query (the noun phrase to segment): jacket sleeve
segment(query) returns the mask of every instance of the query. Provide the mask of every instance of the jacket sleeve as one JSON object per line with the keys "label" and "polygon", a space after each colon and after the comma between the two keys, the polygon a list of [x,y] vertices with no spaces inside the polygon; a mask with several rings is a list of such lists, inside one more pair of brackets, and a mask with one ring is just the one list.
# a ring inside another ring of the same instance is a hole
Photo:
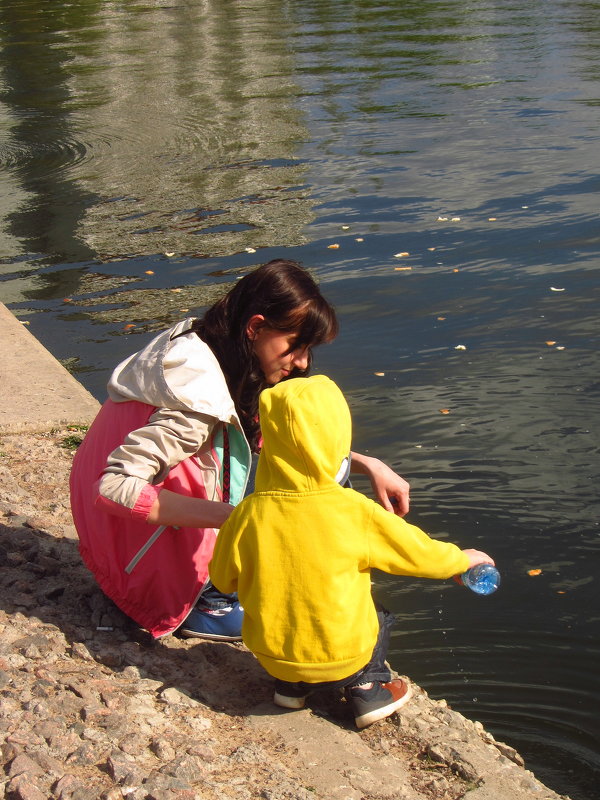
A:
{"label": "jacket sleeve", "polygon": [[172,467],[189,457],[194,455],[209,441],[215,422],[214,418],[202,414],[162,408],[156,410],[149,419],[146,425],[129,433],[122,444],[110,454],[99,482],[96,503],[113,513],[145,519],[158,493],[153,485],[162,482]]}
{"label": "jacket sleeve", "polygon": [[369,534],[369,555],[371,567],[391,574],[406,575],[436,579],[445,579],[464,572],[469,566],[469,559],[460,548],[451,543],[433,539],[420,529],[401,518],[387,511],[377,504],[373,503],[373,514]]}
{"label": "jacket sleeve", "polygon": [[209,572],[210,580],[217,589],[223,593],[228,594],[238,590],[238,580],[241,566],[238,554],[236,531],[238,527],[236,523],[239,517],[239,506],[221,527],[218,534],[212,558],[209,564]]}

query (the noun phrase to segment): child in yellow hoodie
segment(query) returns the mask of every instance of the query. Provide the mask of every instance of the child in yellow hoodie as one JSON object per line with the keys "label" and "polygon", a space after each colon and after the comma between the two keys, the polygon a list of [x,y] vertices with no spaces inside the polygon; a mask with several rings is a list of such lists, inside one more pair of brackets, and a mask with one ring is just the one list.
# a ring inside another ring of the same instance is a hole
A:
{"label": "child in yellow hoodie", "polygon": [[356,491],[342,487],[347,471],[351,440],[351,418],[348,405],[336,384],[323,375],[287,380],[261,393],[260,416],[263,444],[258,463],[254,493],[243,500],[220,529],[209,570],[212,583],[223,593],[237,592],[244,611],[242,639],[269,674],[276,679],[274,703],[287,708],[303,708],[305,699],[314,689],[344,687],[359,728],[390,715],[410,698],[410,687],[401,679],[392,680],[386,657],[392,615],[375,605],[371,593],[371,569],[394,574],[446,579],[480,563],[494,563],[487,554],[474,550],[461,550],[453,544],[432,539],[427,534]]}

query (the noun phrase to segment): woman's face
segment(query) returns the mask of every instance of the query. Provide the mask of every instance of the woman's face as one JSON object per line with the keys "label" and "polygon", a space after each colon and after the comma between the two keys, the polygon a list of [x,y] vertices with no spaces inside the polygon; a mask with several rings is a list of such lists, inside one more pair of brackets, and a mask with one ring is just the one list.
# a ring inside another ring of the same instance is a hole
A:
{"label": "woman's face", "polygon": [[296,347],[297,332],[282,331],[271,328],[266,324],[262,315],[254,315],[247,326],[247,335],[253,343],[253,349],[268,384],[273,385],[285,378],[296,368],[302,370],[308,368],[310,348],[306,346]]}

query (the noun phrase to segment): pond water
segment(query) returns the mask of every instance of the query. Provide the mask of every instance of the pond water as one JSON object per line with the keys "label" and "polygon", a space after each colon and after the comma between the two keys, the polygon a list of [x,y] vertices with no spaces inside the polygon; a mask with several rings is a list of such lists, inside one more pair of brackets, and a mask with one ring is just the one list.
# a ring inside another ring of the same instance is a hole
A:
{"label": "pond water", "polygon": [[597,582],[600,466],[598,317],[600,148],[600,6],[590,0],[418,1],[224,0],[81,0],[77,3],[6,0],[0,5],[0,298],[100,401],[110,368],[175,319],[200,312],[242,272],[275,256],[292,257],[311,267],[339,312],[342,330],[339,340],[317,352],[316,367],[340,383],[353,409],[356,447],[384,458],[412,483],[412,521],[434,535],[491,552],[503,575],[502,588],[484,599],[452,584],[379,576],[378,592],[399,617],[390,658],[396,668],[517,748],[541,780],[576,800],[600,798],[599,592]]}

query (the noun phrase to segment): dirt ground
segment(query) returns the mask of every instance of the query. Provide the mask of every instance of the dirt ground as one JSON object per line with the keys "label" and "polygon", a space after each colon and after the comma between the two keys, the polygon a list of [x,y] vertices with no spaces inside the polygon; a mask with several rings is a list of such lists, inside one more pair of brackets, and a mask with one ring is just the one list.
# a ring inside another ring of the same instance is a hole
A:
{"label": "dirt ground", "polygon": [[376,800],[390,797],[411,800],[455,800],[466,795],[474,800],[525,800],[532,797],[555,800],[559,797],[536,780],[513,749],[494,740],[482,727],[452,712],[444,702],[433,701],[416,686],[414,699],[398,714],[359,733],[355,730],[348,706],[338,696],[316,695],[304,712],[281,713],[272,704],[272,682],[244,646],[168,637],[156,642],[127,619],[102,595],[80,560],[68,502],[68,474],[80,430],[66,429],[53,432],[0,435],[0,694],[6,713],[0,712],[0,738],[5,776],[0,785],[0,797],[39,800],[43,796],[70,799],[229,798]]}

